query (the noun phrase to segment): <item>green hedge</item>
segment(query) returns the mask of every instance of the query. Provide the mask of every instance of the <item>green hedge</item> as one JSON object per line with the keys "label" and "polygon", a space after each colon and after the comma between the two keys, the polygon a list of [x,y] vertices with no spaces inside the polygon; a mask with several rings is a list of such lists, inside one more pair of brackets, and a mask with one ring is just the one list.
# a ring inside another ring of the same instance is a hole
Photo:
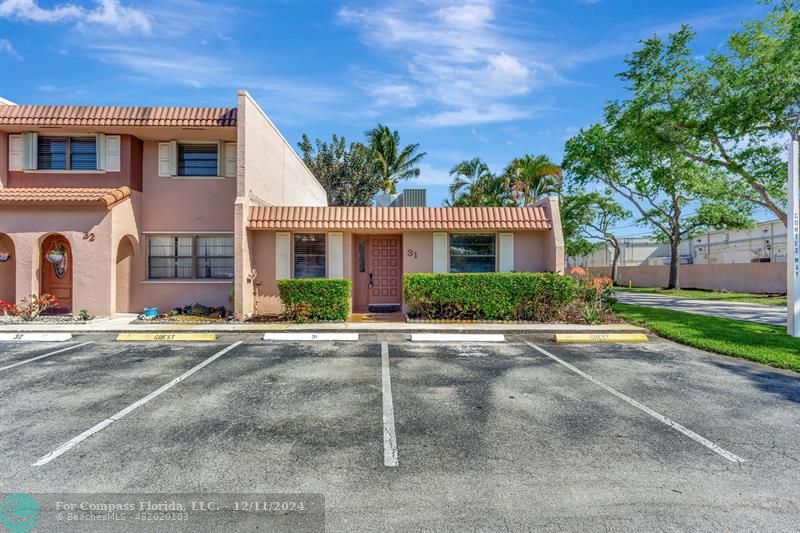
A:
{"label": "green hedge", "polygon": [[415,318],[454,320],[460,319],[477,320],[519,320],[544,322],[558,320],[567,305],[571,303],[575,294],[575,281],[570,277],[549,273],[490,273],[468,274],[423,274],[404,274],[404,299],[409,308],[409,315]]}
{"label": "green hedge", "polygon": [[348,319],[350,308],[351,280],[345,279],[285,279],[278,282],[279,295],[287,317],[296,321],[344,321]]}

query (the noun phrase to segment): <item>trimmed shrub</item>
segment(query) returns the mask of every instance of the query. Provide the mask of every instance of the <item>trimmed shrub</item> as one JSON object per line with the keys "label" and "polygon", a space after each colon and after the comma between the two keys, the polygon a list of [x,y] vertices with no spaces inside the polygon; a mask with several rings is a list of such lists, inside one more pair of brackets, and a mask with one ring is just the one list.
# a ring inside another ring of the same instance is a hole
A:
{"label": "trimmed shrub", "polygon": [[280,297],[286,316],[291,320],[303,322],[310,320],[315,321],[344,321],[348,318],[350,309],[350,299],[352,283],[350,279],[286,279],[278,281],[278,288]]}
{"label": "trimmed shrub", "polygon": [[404,274],[404,300],[411,310],[409,314],[415,318],[454,320],[515,320],[545,322],[559,320],[563,311],[575,296],[575,282],[571,277],[550,273],[519,273],[435,274]]}

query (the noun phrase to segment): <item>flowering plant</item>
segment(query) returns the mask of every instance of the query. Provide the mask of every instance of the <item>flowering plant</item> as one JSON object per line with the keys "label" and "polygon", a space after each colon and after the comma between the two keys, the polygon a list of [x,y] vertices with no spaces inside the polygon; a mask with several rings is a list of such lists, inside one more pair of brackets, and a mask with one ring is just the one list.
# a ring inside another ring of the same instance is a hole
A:
{"label": "flowering plant", "polygon": [[611,304],[615,301],[612,290],[613,280],[607,276],[594,276],[584,268],[575,266],[567,272],[576,282],[576,298],[572,312],[579,316],[587,323],[601,323],[608,320],[611,314]]}
{"label": "flowering plant", "polygon": [[0,301],[0,311],[11,316],[22,318],[23,320],[30,321],[34,320],[44,312],[58,306],[58,301],[56,297],[50,294],[43,294],[39,295],[33,294],[29,298],[25,298],[17,305]]}

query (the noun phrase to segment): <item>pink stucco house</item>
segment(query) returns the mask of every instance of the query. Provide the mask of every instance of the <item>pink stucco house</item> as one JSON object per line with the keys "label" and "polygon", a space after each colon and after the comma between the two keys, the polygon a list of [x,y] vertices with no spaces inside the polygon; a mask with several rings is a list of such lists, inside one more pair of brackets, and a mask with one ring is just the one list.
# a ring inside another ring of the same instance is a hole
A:
{"label": "pink stucco house", "polygon": [[277,280],[289,277],[346,277],[352,279],[354,310],[401,305],[403,272],[512,271],[562,271],[563,247],[557,199],[550,198],[530,208],[502,208],[328,207],[324,190],[264,112],[246,91],[240,91],[234,108],[182,108],[16,105],[0,99],[0,300],[14,302],[34,293],[55,293],[65,311],[109,315],[157,307],[163,310],[196,302],[233,308],[238,317],[278,310]]}

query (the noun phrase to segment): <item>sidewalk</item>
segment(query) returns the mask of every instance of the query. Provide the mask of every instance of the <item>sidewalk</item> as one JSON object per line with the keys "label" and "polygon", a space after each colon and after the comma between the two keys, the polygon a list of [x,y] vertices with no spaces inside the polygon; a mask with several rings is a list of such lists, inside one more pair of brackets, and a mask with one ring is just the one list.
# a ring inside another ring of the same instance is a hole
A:
{"label": "sidewalk", "polygon": [[137,315],[127,314],[111,318],[98,319],[85,323],[72,323],[58,324],[50,323],[0,324],[0,332],[64,332],[79,333],[128,332],[226,332],[234,333],[292,331],[407,332],[430,332],[434,331],[451,332],[539,333],[562,332],[633,332],[646,331],[642,328],[626,324],[592,325],[552,324],[489,324],[378,322],[358,323],[322,323],[302,324],[280,323],[249,324],[239,323],[213,324],[131,324]]}

